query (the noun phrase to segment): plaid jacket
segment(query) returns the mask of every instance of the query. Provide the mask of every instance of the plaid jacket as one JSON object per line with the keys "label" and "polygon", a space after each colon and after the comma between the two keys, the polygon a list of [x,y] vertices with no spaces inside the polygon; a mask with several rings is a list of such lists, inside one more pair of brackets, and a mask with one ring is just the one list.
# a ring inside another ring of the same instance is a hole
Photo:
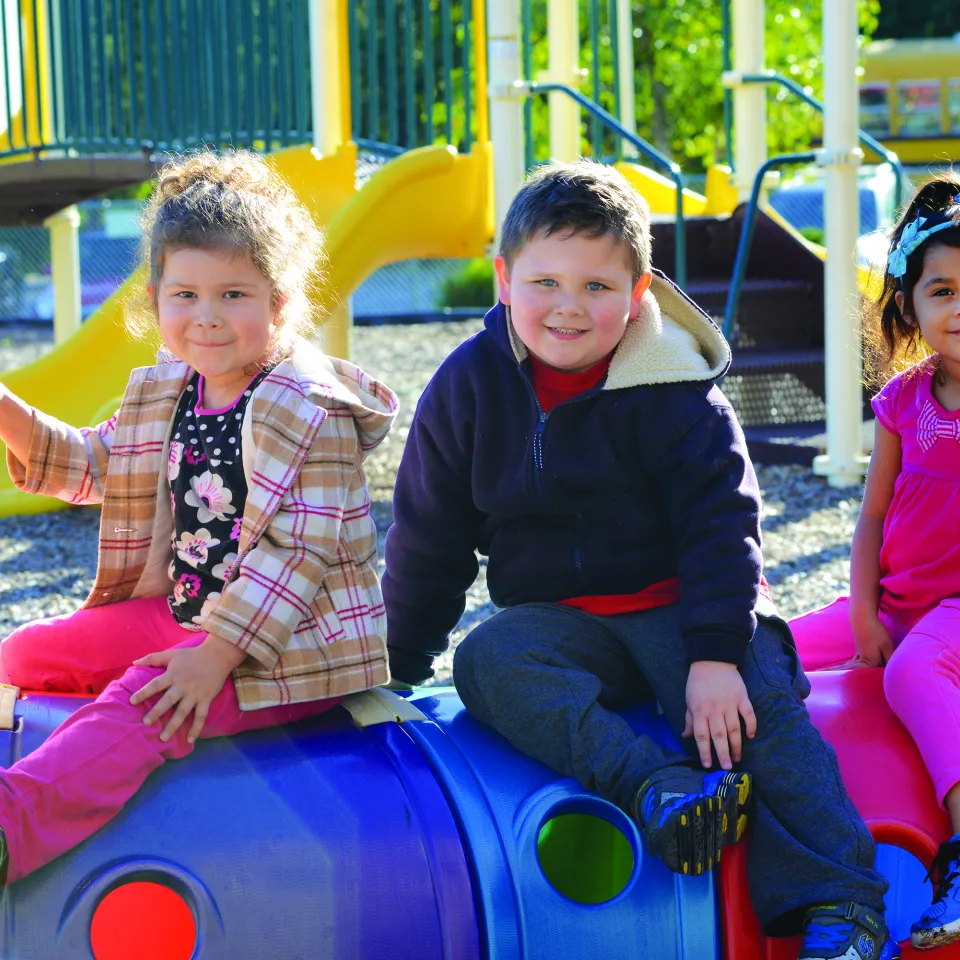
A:
{"label": "plaid jacket", "polygon": [[[241,433],[248,489],[236,562],[224,587],[199,628],[232,642],[250,655],[233,674],[240,706],[243,710],[344,695],[387,682],[385,615],[377,574],[377,540],[362,463],[366,453],[383,440],[397,413],[396,395],[350,363],[328,358],[303,342],[260,383],[250,400]],[[7,453],[8,468],[17,489],[53,496],[77,505],[103,503],[96,582],[83,606],[92,607],[142,596],[162,596],[173,590],[167,571],[171,555],[172,519],[166,469],[170,431],[177,402],[193,371],[179,360],[133,371],[117,415],[95,428],[77,429],[36,411],[27,465]]]}

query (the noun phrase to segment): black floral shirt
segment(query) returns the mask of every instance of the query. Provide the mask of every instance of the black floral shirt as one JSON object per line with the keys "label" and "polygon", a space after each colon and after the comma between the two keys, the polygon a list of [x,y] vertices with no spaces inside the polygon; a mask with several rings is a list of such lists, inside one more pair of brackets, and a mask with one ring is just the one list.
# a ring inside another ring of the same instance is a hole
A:
{"label": "black floral shirt", "polygon": [[174,418],[167,470],[174,524],[172,539],[173,556],[169,573],[174,582],[173,594],[169,599],[170,608],[176,620],[189,627],[201,623],[210,607],[215,604],[237,558],[241,523],[247,492],[242,456],[241,427],[250,396],[268,371],[264,370],[257,374],[231,406],[213,411],[202,407],[203,378],[195,374],[181,395]]}

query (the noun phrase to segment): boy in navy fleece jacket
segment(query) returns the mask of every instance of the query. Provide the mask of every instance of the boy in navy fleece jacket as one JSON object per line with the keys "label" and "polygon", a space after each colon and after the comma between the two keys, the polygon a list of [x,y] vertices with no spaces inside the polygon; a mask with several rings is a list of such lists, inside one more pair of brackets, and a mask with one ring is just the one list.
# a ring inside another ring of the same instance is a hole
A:
{"label": "boy in navy fleece jacket", "polygon": [[[715,866],[724,845],[739,838],[753,804],[749,881],[755,910],[768,933],[788,936],[807,924],[806,957],[852,957],[859,938],[873,941],[872,960],[896,957],[882,918],[885,881],[873,868],[874,843],[843,789],[833,752],[813,728],[802,701],[809,691],[788,631],[761,593],[760,496],[741,430],[726,399],[712,381],[729,368],[730,349],[711,320],[650,265],[649,213],[642,199],[610,168],[584,162],[541,168],[516,195],[503,225],[502,254],[495,259],[501,300],[485,317],[485,329],[455,350],[436,373],[420,400],[399,469],[383,579],[391,673],[396,684],[417,684],[432,676],[431,660],[445,649],[478,569],[477,552],[488,557],[487,580],[492,600],[504,609],[475,629],[456,650],[453,679],[466,707],[517,747],[617,804],[639,821],[648,847],[674,871],[698,874]],[[663,751],[646,736],[637,736],[612,708],[652,694],[675,728],[695,744],[690,756]]]}

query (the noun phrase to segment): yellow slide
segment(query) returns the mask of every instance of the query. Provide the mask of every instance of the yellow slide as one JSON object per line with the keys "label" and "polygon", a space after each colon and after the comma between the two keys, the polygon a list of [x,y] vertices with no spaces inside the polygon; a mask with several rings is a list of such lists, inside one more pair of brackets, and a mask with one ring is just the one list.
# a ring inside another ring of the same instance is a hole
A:
{"label": "yellow slide", "polygon": [[[328,281],[320,296],[317,315],[324,316],[330,305],[343,301],[371,272],[390,262],[418,258],[482,256],[493,235],[492,175],[491,146],[478,143],[469,155],[460,155],[450,146],[424,147],[401,155],[376,172],[358,192],[354,185],[356,149],[351,143],[330,157],[318,158],[308,146],[273,153],[271,159],[325,229],[329,256]],[[73,337],[30,365],[2,375],[3,382],[27,402],[53,416],[76,426],[92,425],[112,415],[118,405],[132,368],[153,363],[156,347],[130,339],[123,326],[124,305],[136,285],[146,281],[136,272],[85,322]],[[0,516],[50,511],[65,506],[58,500],[19,493],[12,486],[5,469],[0,466]]]}

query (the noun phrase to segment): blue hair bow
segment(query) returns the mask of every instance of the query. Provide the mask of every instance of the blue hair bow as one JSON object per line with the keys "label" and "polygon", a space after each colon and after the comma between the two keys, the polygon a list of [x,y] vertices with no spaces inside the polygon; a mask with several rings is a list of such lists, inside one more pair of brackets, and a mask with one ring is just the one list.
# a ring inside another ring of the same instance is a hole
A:
{"label": "blue hair bow", "polygon": [[[944,213],[936,213],[928,217],[918,214],[902,231],[897,244],[890,253],[887,264],[889,273],[899,281],[906,274],[908,257],[916,250],[932,235],[942,230],[957,226],[952,217],[941,219]],[[960,193],[952,199],[954,205],[960,204]],[[933,225],[928,227],[923,225],[934,220]]]}

